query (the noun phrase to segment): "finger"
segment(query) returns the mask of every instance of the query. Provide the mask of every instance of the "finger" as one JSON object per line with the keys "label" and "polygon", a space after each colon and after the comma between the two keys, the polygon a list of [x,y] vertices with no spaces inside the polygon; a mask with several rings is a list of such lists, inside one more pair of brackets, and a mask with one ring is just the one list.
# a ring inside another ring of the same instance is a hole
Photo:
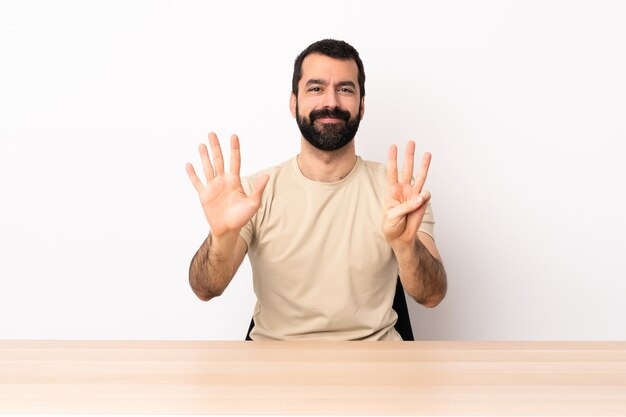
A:
{"label": "finger", "polygon": [[398,182],[397,159],[397,148],[395,144],[389,147],[387,163],[387,182],[388,186],[394,185]]}
{"label": "finger", "polygon": [[269,180],[270,176],[266,174],[261,176],[255,181],[253,189],[251,196],[257,203],[260,203],[263,192]]}
{"label": "finger", "polygon": [[218,139],[215,133],[211,132],[209,135],[209,143],[211,147],[211,151],[213,156],[213,165],[215,169],[215,176],[224,174],[224,162],[220,144]]}
{"label": "finger", "polygon": [[196,190],[196,191],[200,192],[204,185],[198,177],[191,163],[186,163],[186,170],[187,174],[190,179],[192,184]]}
{"label": "finger", "polygon": [[413,189],[413,193],[416,194],[421,192],[426,181],[429,168],[432,157],[430,153],[426,152],[423,157],[417,175]]}
{"label": "finger", "polygon": [[213,166],[210,159],[207,147],[205,144],[199,144],[199,153],[201,158],[203,170],[206,178],[208,180],[212,179],[215,175]]}
{"label": "finger", "polygon": [[405,158],[403,168],[403,177],[402,182],[405,184],[411,184],[413,177],[414,160],[415,148],[415,141],[409,141],[406,146],[405,153]]}
{"label": "finger", "polygon": [[404,216],[417,210],[430,200],[430,192],[423,192],[401,204],[398,205],[391,209],[387,212],[387,216],[389,219],[393,219]]}
{"label": "finger", "polygon": [[412,234],[416,234],[422,222],[427,206],[427,205],[430,200],[430,193],[426,192],[421,193],[423,200],[422,204],[415,210],[407,215],[406,227],[410,232]]}
{"label": "finger", "polygon": [[235,175],[240,176],[240,165],[241,161],[240,156],[240,147],[239,140],[237,135],[231,135],[231,144],[230,167],[230,172]]}

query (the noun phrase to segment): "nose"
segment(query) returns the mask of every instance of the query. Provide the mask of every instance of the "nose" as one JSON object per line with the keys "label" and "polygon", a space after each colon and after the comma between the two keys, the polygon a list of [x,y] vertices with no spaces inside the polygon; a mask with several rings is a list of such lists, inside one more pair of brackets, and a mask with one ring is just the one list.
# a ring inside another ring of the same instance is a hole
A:
{"label": "nose", "polygon": [[337,96],[337,92],[333,89],[328,89],[325,93],[323,99],[323,107],[334,109],[334,108],[338,107],[339,103],[338,97]]}

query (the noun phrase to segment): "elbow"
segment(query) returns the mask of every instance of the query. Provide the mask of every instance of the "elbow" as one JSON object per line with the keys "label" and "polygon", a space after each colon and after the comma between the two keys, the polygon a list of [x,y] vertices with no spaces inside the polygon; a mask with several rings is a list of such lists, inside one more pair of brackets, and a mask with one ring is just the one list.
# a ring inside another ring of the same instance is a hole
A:
{"label": "elbow", "polygon": [[217,288],[216,286],[210,285],[202,284],[198,282],[198,277],[194,277],[193,274],[190,274],[189,279],[189,283],[192,290],[197,297],[202,301],[206,302],[216,297],[221,296],[224,291],[224,288]]}
{"label": "elbow", "polygon": [[424,298],[426,299],[419,300],[415,300],[422,305],[427,308],[433,308],[438,306],[445,297],[445,292],[441,293],[435,294],[433,294],[431,296]]}
{"label": "elbow", "polygon": [[206,293],[199,292],[194,290],[194,294],[196,295],[198,299],[204,302],[206,302],[214,298]]}
{"label": "elbow", "polygon": [[417,302],[427,308],[433,308],[438,306],[442,302],[446,295],[447,291],[447,279],[445,271],[439,280],[439,284],[429,292],[429,294],[418,297],[413,297]]}
{"label": "elbow", "polygon": [[195,295],[202,301],[206,302],[212,299],[221,295],[222,295],[223,291],[214,291],[202,290],[195,288],[191,287]]}

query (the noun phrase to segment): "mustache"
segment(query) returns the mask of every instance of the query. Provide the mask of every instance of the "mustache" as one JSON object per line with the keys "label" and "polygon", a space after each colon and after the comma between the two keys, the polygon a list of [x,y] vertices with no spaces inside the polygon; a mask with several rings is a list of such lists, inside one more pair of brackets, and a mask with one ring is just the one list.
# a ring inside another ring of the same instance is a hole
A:
{"label": "mustache", "polygon": [[322,118],[337,118],[347,122],[350,120],[351,115],[349,111],[345,110],[336,107],[334,108],[326,108],[318,110],[311,111],[309,117],[311,124],[317,119]]}

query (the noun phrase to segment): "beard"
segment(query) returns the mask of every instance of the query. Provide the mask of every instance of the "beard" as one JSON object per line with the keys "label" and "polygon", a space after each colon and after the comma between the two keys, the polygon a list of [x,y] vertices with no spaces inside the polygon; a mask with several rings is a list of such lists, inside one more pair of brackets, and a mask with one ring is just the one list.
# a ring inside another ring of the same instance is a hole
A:
{"label": "beard", "polygon": [[[360,119],[359,117],[351,118],[350,112],[336,107],[332,109],[328,108],[311,111],[308,118],[302,117],[299,112],[298,104],[296,102],[296,120],[302,135],[311,145],[320,150],[325,151],[334,151],[343,148],[353,140],[358,130]],[[339,118],[341,121],[333,123],[325,123],[316,127],[315,122],[318,118]]]}

